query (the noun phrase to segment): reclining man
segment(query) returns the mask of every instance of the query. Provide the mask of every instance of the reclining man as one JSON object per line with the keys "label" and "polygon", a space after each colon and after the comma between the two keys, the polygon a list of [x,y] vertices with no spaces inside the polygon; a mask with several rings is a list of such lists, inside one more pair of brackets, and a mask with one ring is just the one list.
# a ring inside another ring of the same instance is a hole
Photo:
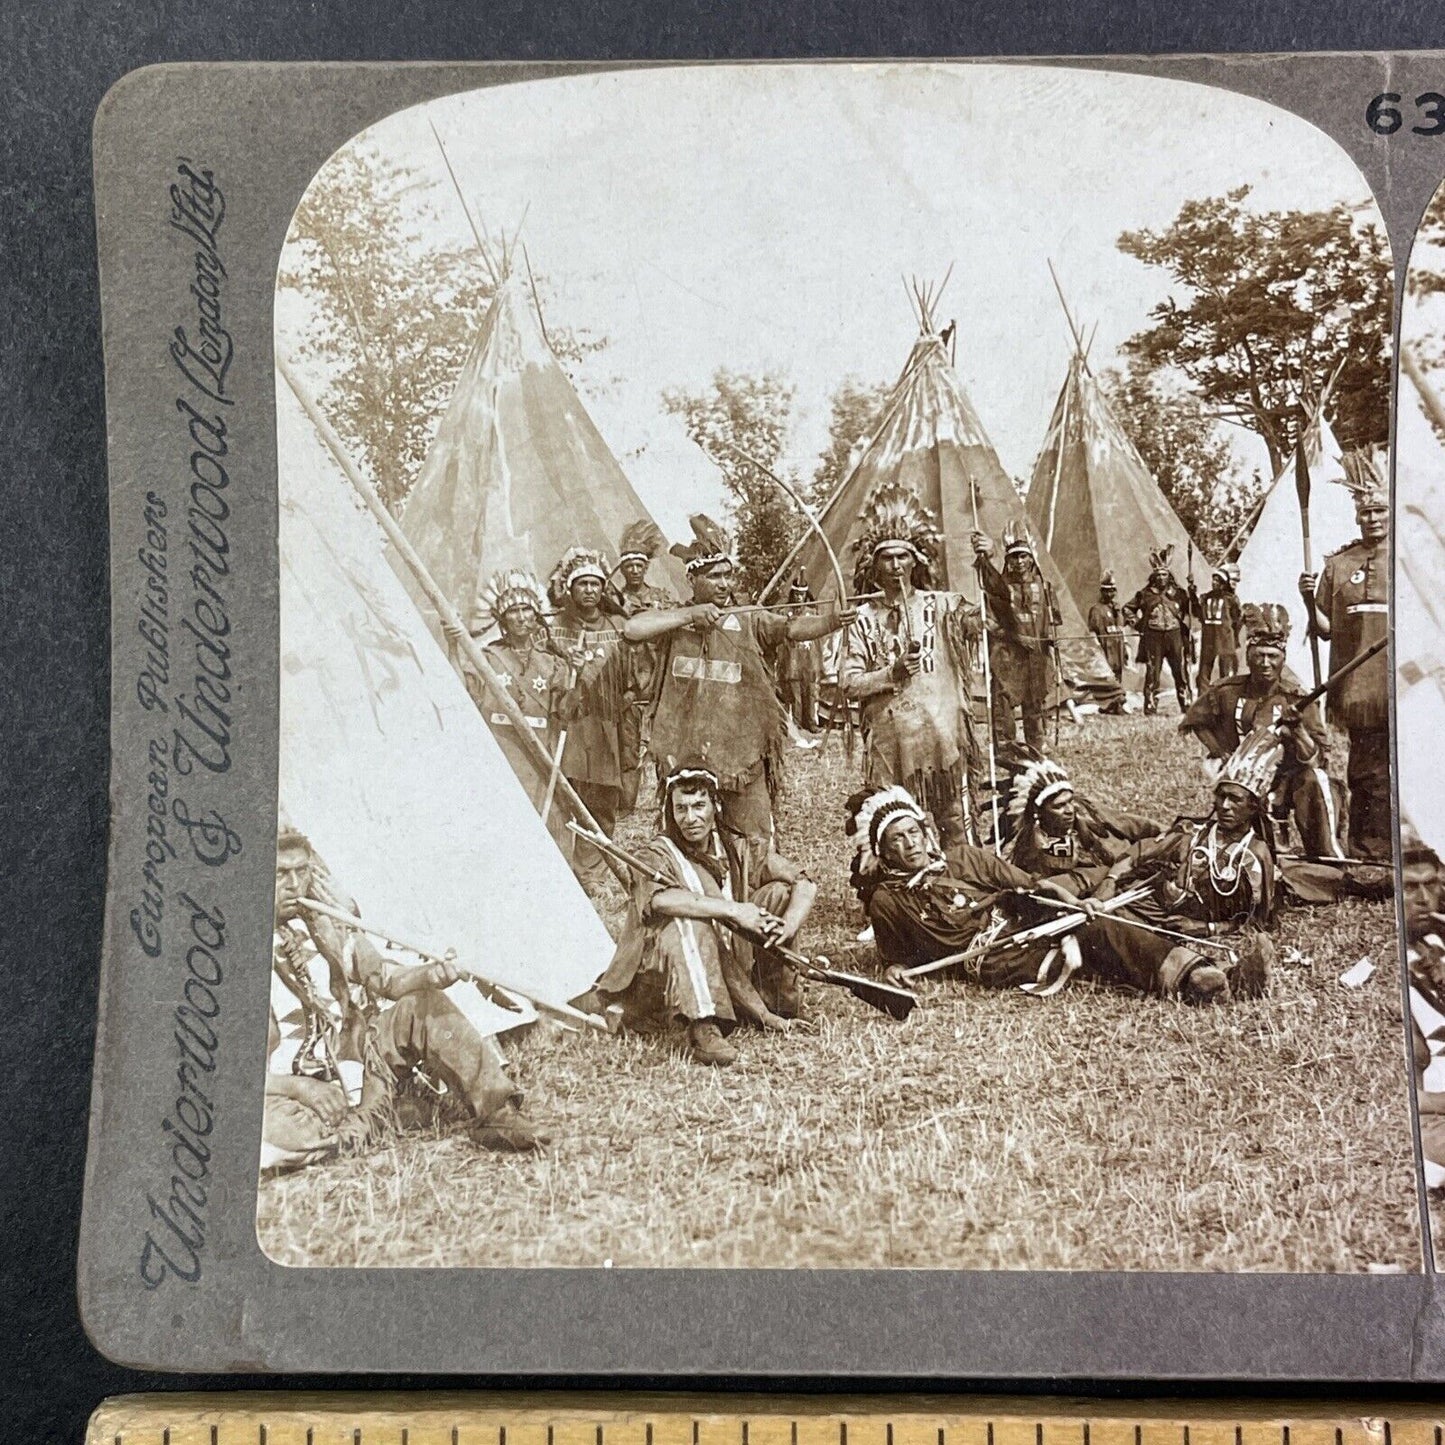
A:
{"label": "reclining man", "polygon": [[777,854],[766,840],[742,835],[721,823],[722,797],[718,775],[701,761],[690,759],[664,778],[662,831],[638,853],[638,861],[665,881],[636,872],[630,909],[614,959],[587,1004],[621,1003],[628,1023],[656,1020],[685,1024],[692,1057],[699,1063],[725,1067],[740,1057],[727,1036],[741,1019],[761,1028],[784,1031],[801,1012],[801,985],[796,973],[772,949],[790,945],[809,914],[816,894],[816,884],[795,864]]}
{"label": "reclining man", "polygon": [[[288,1073],[268,1073],[263,1138],[273,1164],[302,1164],[346,1150],[358,1152],[383,1140],[392,1127],[397,1087],[417,1072],[461,1102],[473,1118],[469,1137],[480,1148],[513,1152],[537,1151],[550,1142],[548,1135],[521,1112],[522,1094],[505,1073],[497,1044],[481,1035],[443,991],[462,976],[450,958],[408,967],[383,956],[362,932],[303,905],[307,899],[353,914],[356,906],[336,894],[307,837],[284,826],[278,837],[273,966],[284,1018],[299,1012],[304,1031]],[[349,1060],[361,1066],[361,1099],[353,1106],[347,1095],[340,1064]],[[271,1051],[281,1042],[277,1028]]]}
{"label": "reclining man", "polygon": [[[921,809],[903,789],[891,789],[853,801],[854,883],[868,913],[890,982],[906,982],[900,970],[970,949],[979,950],[962,968],[965,979],[990,988],[1023,987],[1042,994],[1054,992],[1074,973],[1135,991],[1204,1003],[1229,996],[1229,977],[1219,961],[1173,929],[1162,935],[1129,910],[1108,914],[1097,912],[1087,892],[1101,902],[1113,896],[1119,879],[1133,867],[1134,853],[1124,850],[1116,862],[1105,867],[1078,857],[1062,861],[1051,877],[1038,876],[984,850],[962,846],[943,854]],[[1086,922],[1058,942],[1048,939],[1017,946],[1008,939],[1057,914],[1059,903],[1084,914]]]}

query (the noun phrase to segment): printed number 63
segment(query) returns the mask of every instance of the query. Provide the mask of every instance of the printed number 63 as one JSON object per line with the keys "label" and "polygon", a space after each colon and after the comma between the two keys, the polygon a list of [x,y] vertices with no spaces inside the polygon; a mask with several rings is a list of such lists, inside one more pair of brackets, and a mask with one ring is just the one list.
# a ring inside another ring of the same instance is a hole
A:
{"label": "printed number 63", "polygon": [[[1403,97],[1399,93],[1385,92],[1374,97],[1365,111],[1366,124],[1377,134],[1390,135],[1400,130],[1404,122],[1404,117],[1399,107]],[[1414,104],[1416,111],[1427,124],[1417,124],[1410,127],[1412,133],[1424,136],[1445,135],[1445,95],[1428,90],[1415,97]]]}

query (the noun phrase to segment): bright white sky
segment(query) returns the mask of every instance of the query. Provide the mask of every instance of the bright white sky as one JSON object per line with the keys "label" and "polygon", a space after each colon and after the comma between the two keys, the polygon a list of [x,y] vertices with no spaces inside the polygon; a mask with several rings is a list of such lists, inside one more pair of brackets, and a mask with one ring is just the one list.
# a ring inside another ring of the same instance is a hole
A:
{"label": "bright white sky", "polygon": [[[901,277],[938,281],[954,265],[938,321],[959,320],[958,369],[1008,471],[1028,476],[1067,365],[1068,336],[1046,265],[1052,258],[1078,320],[1099,328],[1091,357],[1104,368],[1167,291],[1167,278],[1115,249],[1122,229],[1166,226],[1183,201],[1251,183],[1259,208],[1372,204],[1366,182],[1335,144],[1307,123],[1269,105],[1202,86],[1083,70],[989,65],[834,64],[675,68],[546,81],[467,93],[393,115],[366,132],[367,142],[435,177],[434,198],[458,244],[470,235],[428,123],[438,128],[469,202],[494,234],[526,217],[523,235],[534,268],[549,277],[549,320],[610,339],[575,372],[590,411],[644,500],[671,536],[683,535],[688,511],[718,506],[717,476],[659,404],[664,387],[700,388],[717,368],[781,371],[798,386],[790,461],[809,474],[825,441],[829,396],[844,374],[891,382],[901,368],[916,330]],[[1263,451],[1241,440],[1244,464],[1263,467]]]}

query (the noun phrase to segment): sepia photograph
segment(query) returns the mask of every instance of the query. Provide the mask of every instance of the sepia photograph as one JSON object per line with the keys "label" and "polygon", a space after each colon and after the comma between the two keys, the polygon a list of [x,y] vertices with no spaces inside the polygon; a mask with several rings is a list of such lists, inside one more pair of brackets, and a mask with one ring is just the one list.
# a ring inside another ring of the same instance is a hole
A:
{"label": "sepia photograph", "polygon": [[1432,749],[1445,731],[1445,191],[1442,187],[1426,210],[1410,252],[1403,299],[1395,442],[1396,474],[1396,698],[1402,913],[1405,931],[1411,1037],[1422,1162],[1436,1258],[1445,1242],[1445,875],[1440,866],[1445,853],[1445,795]]}
{"label": "sepia photograph", "polygon": [[[256,1234],[283,1266],[1415,1272],[1423,1267],[1409,1038],[1431,1187],[1445,1184],[1425,1101],[1445,1094],[1445,934],[1429,741],[1439,734],[1445,360],[1445,203],[1436,202],[1411,259],[1398,434],[1399,511],[1390,499],[1393,255],[1369,184],[1334,140],[1281,108],[1206,85],[1053,64],[872,63],[681,66],[569,76],[462,92],[387,116],[336,151],[311,181],[277,260],[274,325],[279,482],[280,752],[275,918]],[[1407,1023],[1397,911],[1390,660],[1391,540],[1400,549],[1399,772],[1412,1018]]]}

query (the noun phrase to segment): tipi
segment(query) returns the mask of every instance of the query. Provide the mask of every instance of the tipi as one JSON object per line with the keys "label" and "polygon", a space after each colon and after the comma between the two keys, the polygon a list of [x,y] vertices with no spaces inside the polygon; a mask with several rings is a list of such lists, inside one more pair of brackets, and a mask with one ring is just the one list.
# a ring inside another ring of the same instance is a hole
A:
{"label": "tipi", "polygon": [[[280,606],[279,796],[285,817],[309,836],[345,897],[354,898],[366,922],[438,955],[454,948],[463,965],[550,1003],[564,1003],[586,988],[605,966],[612,948],[606,929],[543,825],[448,659],[384,558],[383,539],[358,502],[339,464],[284,383],[278,382],[279,508]],[[469,984],[457,983],[448,994],[486,1033],[516,1026],[520,1016],[491,1005]]]}
{"label": "tipi", "polygon": [[1395,589],[1396,727],[1398,786],[1401,811],[1430,846],[1445,857],[1445,787],[1437,751],[1445,724],[1445,481],[1445,450],[1431,418],[1445,418],[1440,399],[1410,348],[1404,348],[1399,389],[1395,445],[1397,471],[1395,509]]}
{"label": "tipi", "polygon": [[[619,537],[627,524],[650,518],[556,359],[545,336],[533,301],[504,256],[498,269],[498,287],[405,508],[401,526],[436,581],[465,619],[482,585],[502,567],[523,567],[543,579],[570,546],[581,544],[615,557]],[[671,558],[658,558],[653,567],[665,569],[675,591],[682,591],[682,571]]]}
{"label": "tipi", "polygon": [[1081,610],[1097,600],[1101,575],[1113,572],[1122,602],[1130,599],[1147,580],[1150,553],[1172,543],[1175,576],[1182,584],[1190,574],[1201,594],[1210,588],[1209,568],[1134,446],[1089,368],[1085,351],[1074,331],[1074,352],[1033,472],[1027,496],[1027,512],[1034,532],[1052,555]]}
{"label": "tipi", "polygon": [[[1286,662],[1305,684],[1312,683],[1312,663],[1304,607],[1298,593],[1298,577],[1303,568],[1302,526],[1296,479],[1296,458],[1291,454],[1272,483],[1257,511],[1256,518],[1235,559],[1240,573],[1237,591],[1242,603],[1280,602],[1288,608],[1292,624]],[[1303,445],[1309,476],[1309,512],[1313,568],[1318,572],[1326,555],[1358,537],[1352,492],[1348,489],[1341,449],[1322,411],[1318,406],[1304,434]]]}
{"label": "tipi", "polygon": [[[820,526],[846,567],[867,497],[883,482],[897,482],[912,488],[939,520],[944,535],[943,572],[936,585],[979,599],[970,534],[982,530],[998,547],[1007,523],[1021,530],[1027,525],[1024,507],[954,369],[945,340],[934,325],[933,308],[938,295],[915,287],[915,308],[921,332],[856,464],[819,513]],[[1046,548],[1038,547],[1038,562],[1046,580],[1053,586],[1063,618],[1060,651],[1067,680],[1074,686],[1113,695],[1118,689],[1066,583]],[[764,590],[764,598],[776,594],[801,564],[825,599],[837,590],[820,542],[810,531],[801,538]]]}

